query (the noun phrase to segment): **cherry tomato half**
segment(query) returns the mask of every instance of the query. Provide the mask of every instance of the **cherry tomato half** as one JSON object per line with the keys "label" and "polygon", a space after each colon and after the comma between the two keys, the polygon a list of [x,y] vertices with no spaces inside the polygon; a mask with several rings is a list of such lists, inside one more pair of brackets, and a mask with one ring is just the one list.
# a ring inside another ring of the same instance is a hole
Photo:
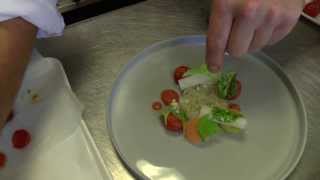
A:
{"label": "cherry tomato half", "polygon": [[171,89],[165,89],[167,90],[163,90],[161,94],[161,99],[165,105],[169,105],[174,99],[177,102],[179,102],[179,94],[175,91]]}
{"label": "cherry tomato half", "polygon": [[5,167],[5,166],[7,159],[5,154],[1,152],[0,153],[0,169]]}
{"label": "cherry tomato half", "polygon": [[182,132],[183,127],[182,124],[181,120],[177,117],[172,114],[174,113],[169,113],[167,117],[167,120],[166,129],[174,132]]}
{"label": "cherry tomato half", "polygon": [[12,137],[12,141],[13,147],[17,149],[21,149],[25,148],[29,143],[30,145],[31,140],[31,136],[29,132],[27,130],[23,129],[20,129],[15,131]]}
{"label": "cherry tomato half", "polygon": [[234,100],[238,98],[240,96],[242,88],[241,82],[238,80],[236,82],[237,90],[236,94],[234,96],[228,97],[228,100]]}
{"label": "cherry tomato half", "polygon": [[180,66],[176,68],[174,72],[174,80],[177,85],[178,83],[178,81],[183,78],[183,76],[190,68],[186,66]]}

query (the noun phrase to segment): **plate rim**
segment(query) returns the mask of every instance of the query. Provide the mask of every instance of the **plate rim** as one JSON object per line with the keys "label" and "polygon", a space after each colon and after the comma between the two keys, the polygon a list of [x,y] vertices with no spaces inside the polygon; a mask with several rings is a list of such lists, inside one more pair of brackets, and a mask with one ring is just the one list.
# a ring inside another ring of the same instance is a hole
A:
{"label": "plate rim", "polygon": [[[205,35],[191,35],[187,36],[180,36],[161,41],[154,43],[147,47],[131,58],[127,64],[125,64],[118,74],[118,75],[112,86],[111,94],[107,97],[106,110],[106,117],[108,134],[112,144],[115,149],[117,155],[124,166],[135,176],[145,179],[150,179],[142,173],[130,163],[124,155],[119,146],[114,135],[112,125],[112,105],[114,101],[114,98],[117,94],[117,90],[123,78],[129,73],[131,68],[139,63],[143,57],[154,51],[165,47],[170,44],[180,44],[184,42],[193,42],[194,45],[196,41],[200,44],[205,43],[206,37]],[[266,60],[262,62],[271,68],[277,75],[282,80],[286,87],[291,86],[291,90],[290,91],[294,97],[295,102],[298,106],[300,115],[303,119],[299,122],[303,123],[304,127],[300,127],[302,130],[301,134],[304,136],[299,139],[301,144],[297,149],[295,158],[284,171],[281,176],[280,174],[279,180],[285,180],[294,170],[297,166],[301,159],[305,149],[307,141],[308,129],[308,125],[306,109],[304,104],[300,93],[293,82],[280,65],[269,56],[262,52],[251,53],[245,56],[249,56],[260,57]]]}

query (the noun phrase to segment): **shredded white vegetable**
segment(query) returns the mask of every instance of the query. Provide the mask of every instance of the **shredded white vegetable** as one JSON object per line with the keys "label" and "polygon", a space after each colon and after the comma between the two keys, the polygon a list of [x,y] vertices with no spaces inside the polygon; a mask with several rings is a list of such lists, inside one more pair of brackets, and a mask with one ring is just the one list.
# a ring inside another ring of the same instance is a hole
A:
{"label": "shredded white vegetable", "polygon": [[227,108],[227,102],[217,97],[214,91],[214,85],[205,85],[207,86],[201,85],[197,85],[199,86],[195,86],[185,89],[182,93],[182,95],[180,103],[181,107],[187,114],[189,119],[196,117],[200,115],[200,110],[202,106],[214,106],[218,107]]}

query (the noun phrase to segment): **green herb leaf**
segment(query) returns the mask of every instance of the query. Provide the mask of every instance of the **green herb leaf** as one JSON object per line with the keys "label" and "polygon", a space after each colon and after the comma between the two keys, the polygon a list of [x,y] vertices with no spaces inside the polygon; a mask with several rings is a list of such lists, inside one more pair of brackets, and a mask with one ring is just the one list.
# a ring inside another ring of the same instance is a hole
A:
{"label": "green herb leaf", "polygon": [[188,120],[188,118],[186,112],[180,109],[179,110],[178,112],[174,112],[174,115],[178,117],[178,118],[184,122],[187,122]]}
{"label": "green herb leaf", "polygon": [[211,120],[210,119],[210,115],[206,115],[199,120],[198,129],[201,139],[204,141],[209,137],[214,135],[218,133],[220,129],[217,123]]}
{"label": "green herb leaf", "polygon": [[167,125],[167,118],[170,112],[170,108],[166,107],[162,109],[164,110],[161,111],[161,115],[163,119],[165,125]]}
{"label": "green herb leaf", "polygon": [[195,75],[200,75],[198,74],[209,76],[207,77],[212,77],[213,75],[213,73],[208,70],[207,65],[204,64],[202,65],[201,66],[197,68],[193,68],[187,71],[184,75],[184,77]]}
{"label": "green herb leaf", "polygon": [[225,99],[229,98],[227,97],[232,97],[236,95],[237,91],[236,77],[236,73],[234,72],[231,72],[227,73],[222,73],[219,78],[216,85],[217,87],[217,94],[220,98]]}
{"label": "green herb leaf", "polygon": [[168,106],[164,109],[163,109],[162,113],[161,113],[163,117],[165,120],[165,122],[169,113],[174,113],[172,114],[181,120],[181,121],[186,122],[188,121],[188,117],[186,112],[184,111],[178,106],[168,105],[170,106]]}
{"label": "green herb leaf", "polygon": [[210,116],[212,121],[224,123],[229,123],[234,122],[237,118],[242,117],[242,114],[237,112],[222,108],[216,107],[214,107],[212,111],[212,115]]}
{"label": "green herb leaf", "polygon": [[240,133],[241,131],[241,129],[239,128],[227,125],[221,124],[220,126],[225,132],[230,133],[237,134],[235,133]]}

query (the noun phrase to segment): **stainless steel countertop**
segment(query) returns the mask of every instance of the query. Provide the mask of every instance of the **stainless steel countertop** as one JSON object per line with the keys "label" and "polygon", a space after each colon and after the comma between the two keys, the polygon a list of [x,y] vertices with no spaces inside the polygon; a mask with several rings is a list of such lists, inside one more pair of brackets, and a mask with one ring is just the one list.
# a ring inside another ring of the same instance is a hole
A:
{"label": "stainless steel countertop", "polygon": [[77,8],[83,7],[83,6],[91,4],[97,2],[101,1],[99,0],[80,0],[77,4],[75,1],[71,0],[58,0],[58,2],[57,6],[59,11],[63,13],[69,11],[73,10]]}
{"label": "stainless steel countertop", "polygon": [[[106,101],[111,92],[112,85],[123,66],[136,54],[153,43],[178,36],[185,35],[204,34],[207,28],[208,4],[203,1],[195,0],[150,0],[118,10],[69,26],[62,37],[37,41],[37,47],[43,55],[56,57],[62,61],[73,89],[86,108],[84,117],[92,135],[107,165],[111,170],[114,179],[128,179],[132,178],[115,153],[107,134],[106,125]],[[309,127],[308,140],[304,154],[298,166],[288,179],[293,180],[320,180],[320,53],[320,29],[302,18],[292,33],[284,40],[272,47],[267,48],[263,51],[281,64],[285,71],[291,78],[298,89],[301,93],[308,115]]]}

